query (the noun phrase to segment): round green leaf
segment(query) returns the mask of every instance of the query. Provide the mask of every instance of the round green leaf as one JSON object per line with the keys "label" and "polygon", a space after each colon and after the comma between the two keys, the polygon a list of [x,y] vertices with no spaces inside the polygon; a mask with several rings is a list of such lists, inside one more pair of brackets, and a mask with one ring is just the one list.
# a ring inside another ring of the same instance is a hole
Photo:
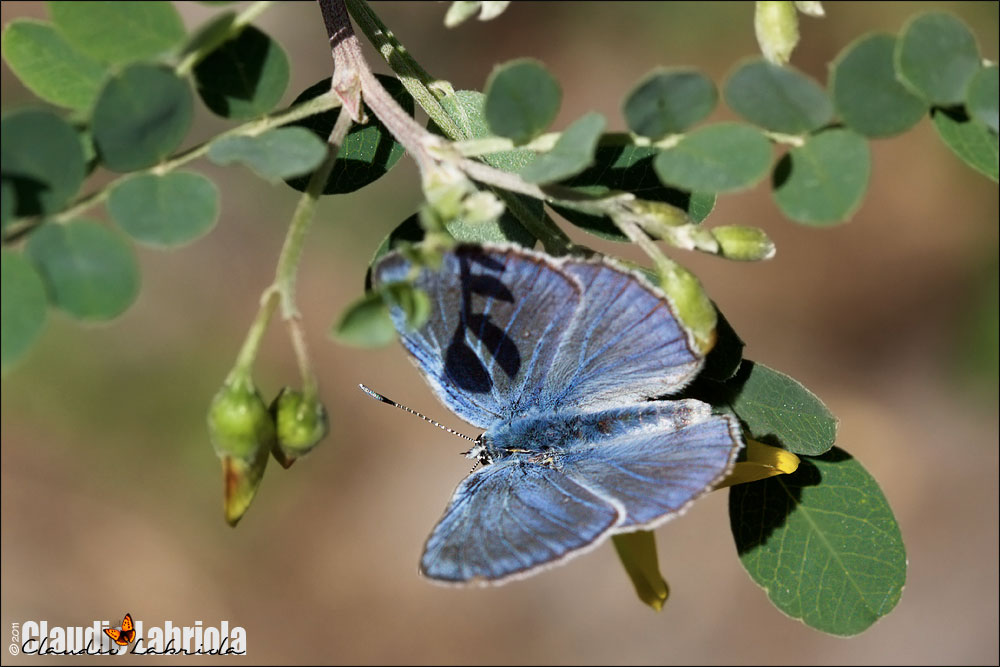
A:
{"label": "round green leaf", "polygon": [[923,99],[913,94],[897,80],[893,60],[896,38],[887,34],[870,34],[855,41],[840,53],[832,65],[830,80],[831,93],[838,113],[847,126],[864,135],[872,137],[883,137],[901,133],[916,124],[928,111],[928,105]]}
{"label": "round green leaf", "polygon": [[45,322],[47,302],[44,286],[42,280],[31,263],[18,253],[3,249],[0,255],[0,316],[0,365],[4,373],[27,352],[42,331]]}
{"label": "round green leaf", "polygon": [[[640,200],[667,203],[686,211],[693,222],[700,222],[710,213],[715,203],[715,193],[691,192],[666,186],[657,177],[652,165],[653,159],[659,152],[656,148],[627,144],[598,146],[593,166],[563,184],[588,195],[599,196],[615,191],[633,192]],[[592,215],[562,206],[551,207],[573,224],[601,238],[617,241],[629,241],[608,217]]]}
{"label": "round green leaf", "polygon": [[819,226],[826,226],[847,220],[859,206],[867,188],[871,169],[869,145],[864,138],[849,130],[833,129],[808,138],[803,146],[793,148],[779,162],[774,171],[773,182],[773,197],[786,216],[798,222]]}
{"label": "round green leaf", "polygon": [[289,78],[289,64],[286,54],[279,44],[254,26],[247,26],[236,37],[225,42],[200,62],[194,69],[198,92],[205,104],[216,114],[227,118],[240,119],[252,118],[266,114],[279,102],[287,86]]}
{"label": "round green leaf", "polygon": [[579,173],[587,168],[594,160],[594,152],[606,125],[605,117],[595,112],[590,112],[573,123],[563,132],[551,150],[538,156],[520,171],[521,177],[528,182],[545,184],[563,180]]}
{"label": "round green leaf", "polygon": [[726,384],[726,401],[739,418],[751,437],[759,441],[781,447],[794,453],[805,455],[819,455],[829,450],[836,440],[837,420],[819,398],[796,380],[762,364],[744,360],[736,374]]}
{"label": "round green leaf", "polygon": [[717,93],[713,82],[699,71],[684,69],[658,69],[644,77],[628,95],[624,101],[623,112],[627,125],[633,133],[655,140],[669,134],[679,133],[707,117],[717,104]]}
{"label": "round green leaf", "polygon": [[721,123],[699,129],[687,135],[674,147],[663,151],[656,157],[653,164],[657,174],[664,183],[685,189],[712,192],[732,191],[750,187],[764,177],[770,165],[772,154],[770,142],[761,132],[749,126],[733,123]]}
{"label": "round green leaf", "polygon": [[995,181],[998,181],[998,134],[989,131],[984,125],[972,121],[963,113],[938,109],[933,112],[932,119],[934,126],[942,140],[963,162]]}
{"label": "round green leaf", "polygon": [[42,226],[31,235],[25,250],[38,269],[46,285],[50,303],[78,319],[97,321],[110,320],[124,312],[137,297],[139,285],[138,267],[132,249],[120,235],[93,221],[82,220],[63,225],[49,223]]}
{"label": "round green leaf", "polygon": [[[340,194],[354,191],[377,180],[395,165],[404,152],[402,145],[397,142],[379,120],[368,110],[369,123],[354,124],[343,141],[323,194]],[[287,127],[301,126],[310,130],[325,143],[340,112],[339,108],[311,116]],[[412,115],[414,108],[413,100],[399,81],[392,76],[376,75],[383,86],[406,111]],[[307,89],[297,97],[293,104],[298,104],[330,91],[331,79],[326,77]],[[308,182],[308,176],[286,180],[290,187],[303,193]]]}
{"label": "round green leaf", "polygon": [[59,211],[78,190],[85,176],[85,166],[80,137],[76,130],[60,117],[49,111],[25,110],[5,115],[0,122],[0,154],[2,158],[3,178],[16,193],[14,216],[44,215]]}
{"label": "round green leaf", "polygon": [[978,71],[970,83],[967,93],[966,106],[971,115],[984,124],[996,134],[1000,123],[998,116],[998,100],[1000,96],[998,80],[998,68],[995,64]]}
{"label": "round green leaf", "polygon": [[753,580],[766,591],[772,602],[784,613],[822,631],[840,636],[856,635],[890,612],[899,601],[906,577],[906,553],[898,525],[890,507],[876,481],[855,459],[837,447],[821,457],[803,459],[796,473],[731,487],[729,502],[731,527],[741,562]]}
{"label": "round green leaf", "polygon": [[81,111],[90,110],[106,73],[105,66],[75,50],[53,26],[45,22],[32,19],[17,19],[5,26],[0,39],[0,50],[11,69],[27,88],[40,98],[55,105]]}
{"label": "round green leaf", "polygon": [[102,62],[118,64],[151,59],[178,45],[185,38],[185,30],[179,14],[171,2],[106,2],[77,0],[73,2],[49,2],[48,6],[53,22],[70,44],[80,52]]}
{"label": "round green leaf", "polygon": [[190,126],[193,112],[193,98],[187,82],[181,79],[169,68],[145,64],[133,64],[109,80],[101,92],[95,107],[92,126],[94,140],[103,163],[111,170],[125,172],[144,168],[159,162],[179,146]]}
{"label": "round green leaf", "polygon": [[17,192],[13,180],[5,177],[0,180],[0,229],[6,230],[8,223],[14,219],[16,211],[16,204]]}
{"label": "round green leaf", "polygon": [[801,134],[813,131],[829,122],[833,113],[833,107],[824,90],[806,75],[788,66],[781,66],[762,60],[754,60],[741,65],[728,79],[724,86],[724,94],[727,104],[736,112],[754,124],[769,130],[789,134]]}
{"label": "round green leaf", "polygon": [[273,182],[301,175],[315,169],[323,160],[327,151],[326,144],[310,131],[301,127],[286,127],[274,129],[258,136],[239,136],[225,137],[213,143],[207,157],[217,164],[226,165],[236,162],[245,164],[261,177]]}
{"label": "round green leaf", "polygon": [[395,340],[396,332],[390,314],[388,306],[379,293],[371,293],[350,304],[330,333],[338,341],[357,347],[375,347],[387,345]]}
{"label": "round green leaf", "polygon": [[562,92],[558,82],[539,61],[528,59],[521,59],[506,63],[494,69],[486,83],[484,113],[488,126],[494,134],[509,138],[516,144],[526,143],[549,127],[559,110]]}
{"label": "round green leaf", "polygon": [[112,219],[135,240],[151,246],[169,248],[181,246],[205,235],[216,223],[219,210],[218,193],[214,184],[199,173],[179,171],[162,175],[144,174],[125,180],[111,191],[107,206]]}
{"label": "round green leaf", "polygon": [[950,14],[941,12],[934,12],[920,15],[910,20],[904,27],[897,42],[894,55],[895,68],[900,81],[914,92],[934,104],[949,105],[963,102],[968,83],[980,67],[980,60],[974,36],[962,21]]}

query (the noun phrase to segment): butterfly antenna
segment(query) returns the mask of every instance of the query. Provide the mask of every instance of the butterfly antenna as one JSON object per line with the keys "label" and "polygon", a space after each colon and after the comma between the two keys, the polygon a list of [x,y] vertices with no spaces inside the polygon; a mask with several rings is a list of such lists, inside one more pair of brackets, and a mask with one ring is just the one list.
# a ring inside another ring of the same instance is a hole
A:
{"label": "butterfly antenna", "polygon": [[416,416],[452,434],[460,437],[475,443],[476,439],[456,431],[410,408],[400,404],[374,391],[363,384],[359,384],[359,387],[370,396],[382,402],[398,408]]}

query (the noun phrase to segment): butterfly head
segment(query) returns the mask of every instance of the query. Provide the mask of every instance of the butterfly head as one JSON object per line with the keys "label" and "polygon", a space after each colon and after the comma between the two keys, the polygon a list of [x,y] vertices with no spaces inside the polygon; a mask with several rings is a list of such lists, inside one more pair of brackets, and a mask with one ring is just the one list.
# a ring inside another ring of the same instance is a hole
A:
{"label": "butterfly head", "polygon": [[464,453],[467,458],[476,460],[479,465],[485,466],[493,463],[494,459],[487,442],[484,438],[485,434],[481,434],[476,438],[474,446]]}

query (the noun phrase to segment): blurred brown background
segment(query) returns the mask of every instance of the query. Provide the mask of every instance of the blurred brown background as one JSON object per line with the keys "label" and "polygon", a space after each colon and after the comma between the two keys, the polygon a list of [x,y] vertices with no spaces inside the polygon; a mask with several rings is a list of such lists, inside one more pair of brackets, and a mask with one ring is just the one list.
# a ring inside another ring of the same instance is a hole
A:
{"label": "blurred brown background", "polygon": [[[840,419],[839,444],[863,462],[880,483],[896,512],[909,553],[908,585],[896,610],[864,634],[847,640],[825,636],[778,612],[739,565],[729,530],[726,494],[717,492],[657,532],[662,570],[672,585],[671,599],[659,615],[639,603],[610,546],[542,575],[495,589],[445,589],[422,580],[415,571],[424,540],[468,466],[459,441],[362,395],[359,381],[450,425],[464,427],[432,395],[398,346],[365,352],[339,346],[326,337],[331,321],[360,293],[367,260],[383,235],[413,211],[420,198],[415,166],[406,158],[385,179],[353,195],[325,199],[308,241],[299,279],[300,305],[332,424],[328,440],[288,472],[271,463],[253,507],[235,531],[222,521],[220,471],[205,430],[205,408],[233,359],[275,263],[297,193],[258,181],[247,171],[196,163],[222,187],[223,217],[210,236],[178,252],[139,251],[144,285],[137,304],[110,326],[87,328],[53,312],[41,343],[2,383],[2,627],[32,619],[73,626],[130,613],[149,624],[216,625],[223,618],[248,629],[248,663],[762,663],[785,664],[998,663],[997,185],[958,162],[925,121],[901,137],[874,142],[871,190],[852,222],[826,231],[801,227],[782,218],[765,185],[721,199],[711,223],[761,225],[778,244],[776,258],[754,266],[673,252],[696,272],[747,344],[746,355],[790,374],[815,391]],[[699,66],[719,83],[740,58],[755,54],[751,3],[552,3],[515,3],[498,21],[445,30],[445,3],[377,3],[375,8],[426,69],[462,88],[481,89],[494,63],[525,55],[542,59],[563,83],[564,101],[557,128],[590,109],[604,113],[612,130],[621,130],[620,99],[654,64]],[[827,19],[802,19],[802,40],[792,63],[825,83],[828,62],[848,43],[869,30],[897,31],[914,12],[944,7],[972,26],[985,58],[997,59],[998,3],[837,3],[827,3]],[[312,3],[279,3],[257,21],[289,50],[293,78],[284,102],[331,71],[320,12]],[[275,326],[266,339],[256,378],[269,397],[297,375],[283,328]],[[33,99],[3,66],[3,109],[10,110]],[[46,14],[40,3],[2,3],[2,20]],[[202,110],[191,141],[208,139],[225,126]],[[217,8],[181,3],[187,26],[197,26]],[[4,655],[4,663],[27,664],[39,658]]]}

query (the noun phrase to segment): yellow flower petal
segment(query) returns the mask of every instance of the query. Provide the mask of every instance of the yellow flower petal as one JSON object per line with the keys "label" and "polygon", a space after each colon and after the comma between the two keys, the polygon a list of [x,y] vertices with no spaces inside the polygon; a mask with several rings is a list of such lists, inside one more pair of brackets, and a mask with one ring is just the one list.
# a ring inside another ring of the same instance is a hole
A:
{"label": "yellow flower petal", "polygon": [[734,485],[756,481],[780,474],[791,474],[797,470],[800,460],[795,454],[783,449],[764,444],[747,438],[746,445],[746,460],[736,463],[733,469],[728,476],[715,486],[716,490]]}
{"label": "yellow flower petal", "polygon": [[669,588],[659,571],[654,534],[649,530],[614,535],[612,539],[619,557],[641,600],[655,610],[660,611],[669,595]]}

